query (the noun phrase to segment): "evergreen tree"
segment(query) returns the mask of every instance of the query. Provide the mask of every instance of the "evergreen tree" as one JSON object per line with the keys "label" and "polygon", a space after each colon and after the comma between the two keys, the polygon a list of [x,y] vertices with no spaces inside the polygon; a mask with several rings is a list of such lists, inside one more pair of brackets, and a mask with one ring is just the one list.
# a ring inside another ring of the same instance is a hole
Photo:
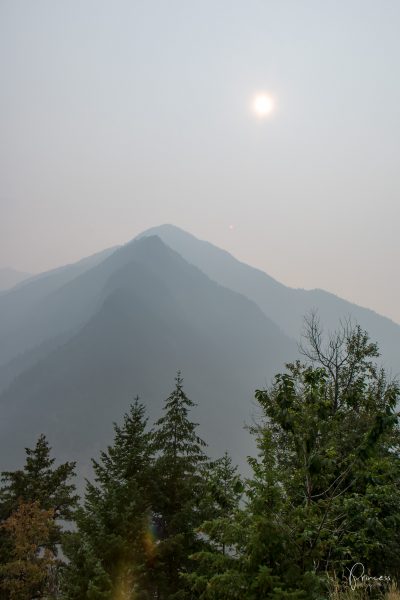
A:
{"label": "evergreen tree", "polygon": [[204,493],[204,470],[208,460],[204,452],[206,444],[196,433],[197,424],[189,420],[189,410],[196,405],[188,398],[183,389],[183,381],[178,371],[175,388],[165,402],[164,415],[156,422],[155,447],[157,455],[155,474],[157,484],[154,505],[154,517],[158,539],[156,565],[157,599],[185,597],[184,582],[181,576],[191,570],[192,564],[189,556],[203,547],[204,543],[197,531],[204,519],[205,509],[202,500]]}
{"label": "evergreen tree", "polygon": [[[232,459],[226,451],[221,458],[210,462],[204,472],[204,493],[202,502],[205,510],[208,514],[207,522],[217,521],[220,519],[226,519],[231,520],[239,508],[239,504],[244,491],[244,487],[241,476],[239,475],[237,467],[232,464]],[[224,555],[226,551],[224,542],[221,540],[220,549]],[[204,525],[200,528],[204,531]]]}
{"label": "evergreen tree", "polygon": [[[53,509],[55,520],[70,521],[73,517],[78,497],[75,493],[75,486],[71,482],[75,469],[75,462],[67,462],[55,467],[55,458],[51,457],[51,449],[45,436],[41,434],[34,449],[26,448],[26,461],[23,469],[11,472],[2,472],[1,476],[0,501],[0,515],[3,520],[18,508],[19,501],[30,502],[38,502],[41,509]],[[60,543],[60,528],[58,528],[55,543]]]}
{"label": "evergreen tree", "polygon": [[78,516],[78,532],[71,535],[64,549],[70,560],[64,579],[64,596],[71,599],[96,598],[123,598],[136,600],[151,598],[153,583],[151,575],[153,566],[154,545],[151,536],[151,506],[153,489],[152,434],[147,429],[144,406],[136,399],[125,416],[122,426],[114,425],[114,444],[101,454],[99,462],[93,460],[94,483],[87,483],[84,505]]}
{"label": "evergreen tree", "polygon": [[[26,448],[26,461],[23,469],[11,472],[2,472],[1,477],[2,486],[0,490],[0,524],[13,522],[14,517],[21,515],[20,508],[21,504],[36,506],[38,511],[51,511],[52,521],[46,548],[56,556],[63,538],[64,532],[62,523],[73,520],[77,500],[75,486],[70,482],[74,475],[75,463],[67,462],[55,467],[55,460],[51,455],[51,450],[45,436],[41,434],[34,449]],[[12,540],[11,529],[7,527],[3,527],[0,534],[0,565],[8,565],[15,554],[15,545]],[[10,592],[4,591],[1,597],[8,598]],[[60,560],[56,563],[60,567]],[[17,519],[16,523],[22,522]]]}
{"label": "evergreen tree", "polygon": [[229,455],[225,453],[223,457],[212,462],[204,473],[205,479],[203,502],[204,510],[207,520],[200,526],[200,531],[207,542],[207,546],[201,551],[190,556],[195,563],[193,572],[186,575],[185,579],[193,597],[200,598],[235,598],[240,592],[235,571],[230,569],[230,565],[235,563],[236,557],[236,542],[237,524],[242,514],[239,505],[244,489],[242,481]]}

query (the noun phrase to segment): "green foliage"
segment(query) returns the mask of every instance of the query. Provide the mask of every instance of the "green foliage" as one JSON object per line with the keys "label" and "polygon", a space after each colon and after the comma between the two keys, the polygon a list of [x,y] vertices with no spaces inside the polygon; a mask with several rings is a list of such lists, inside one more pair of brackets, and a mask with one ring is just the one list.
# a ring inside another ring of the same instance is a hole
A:
{"label": "green foliage", "polygon": [[122,426],[114,425],[114,444],[102,453],[99,461],[93,461],[95,483],[87,483],[84,505],[77,518],[78,532],[71,535],[65,546],[65,551],[70,560],[64,576],[64,596],[69,599],[88,598],[149,598],[153,584],[150,579],[154,549],[151,537],[151,507],[153,488],[152,434],[147,429],[144,406],[136,399],[125,416]]}
{"label": "green foliage", "polygon": [[78,531],[70,535],[64,547],[70,562],[64,573],[64,598],[71,600],[90,598],[109,598],[140,599],[183,597],[184,591],[181,576],[192,564],[188,556],[205,545],[196,531],[210,506],[204,499],[204,480],[207,462],[203,449],[205,444],[196,433],[196,425],[189,420],[189,410],[195,404],[184,394],[181,377],[178,373],[175,388],[166,401],[164,415],[156,424],[156,432],[148,431],[144,408],[136,399],[121,427],[115,425],[114,443],[101,456],[99,462],[93,461],[95,481],[87,484],[84,504],[77,517]]}
{"label": "green foliage", "polygon": [[234,558],[237,527],[235,519],[239,509],[239,503],[244,491],[244,487],[236,468],[232,464],[231,458],[226,452],[223,457],[210,463],[204,473],[204,490],[202,502],[203,509],[207,519],[201,526],[199,530],[203,538],[207,543],[201,551],[190,556],[197,564],[193,572],[185,574],[184,578],[189,588],[196,593],[196,597],[216,597],[215,594],[230,594],[233,599],[240,589],[237,583],[234,571],[230,571],[230,565]]}
{"label": "green foliage", "polygon": [[[371,574],[399,573],[400,561],[394,550],[399,544],[398,516],[400,512],[399,477],[400,472],[397,415],[394,411],[399,391],[396,382],[388,382],[385,373],[377,369],[371,359],[377,355],[377,347],[369,342],[367,334],[358,327],[346,330],[329,341],[327,350],[323,349],[320,338],[310,337],[311,345],[314,341],[313,365],[303,365],[298,362],[288,366],[288,373],[276,377],[272,390],[256,392],[256,396],[264,410],[266,422],[257,434],[269,442],[269,451],[274,461],[273,468],[283,494],[283,504],[279,514],[283,526],[289,531],[295,552],[292,559],[302,570],[318,573],[329,571],[343,573],[356,561],[364,562]],[[316,335],[315,322],[311,322],[311,334]]]}
{"label": "green foliage", "polygon": [[38,502],[42,509],[54,509],[56,519],[68,521],[73,518],[75,506],[78,498],[75,494],[75,487],[70,480],[74,476],[75,462],[67,462],[55,467],[55,459],[50,456],[51,450],[45,436],[41,434],[34,449],[26,448],[26,461],[23,469],[11,472],[5,472],[1,473],[0,503],[1,517],[11,514],[17,507],[20,501],[29,502]]}
{"label": "green foliage", "polygon": [[[400,479],[398,414],[394,411],[400,391],[372,361],[379,353],[364,331],[347,323],[325,343],[318,322],[314,316],[306,322],[308,346],[303,351],[310,362],[289,364],[285,373],[278,374],[270,389],[256,391],[256,397],[263,411],[263,420],[252,428],[258,444],[258,457],[249,459],[254,475],[246,484],[246,505],[227,520],[221,515],[205,526],[213,544],[214,555],[211,551],[195,554],[196,568],[189,581],[195,598],[208,599],[229,597],[251,599],[294,598],[321,599],[327,597],[327,574],[344,576],[355,562],[362,561],[370,575],[400,576],[400,521]],[[221,550],[221,538],[230,546],[226,555]]]}
{"label": "green foliage", "polygon": [[[26,461],[23,469],[11,472],[3,472],[1,476],[2,487],[0,489],[0,521],[2,525],[19,513],[21,505],[27,506],[32,505],[37,506],[37,511],[51,511],[51,526],[49,525],[48,537],[46,543],[47,550],[56,556],[64,535],[63,524],[73,519],[78,497],[75,493],[75,486],[70,482],[74,475],[75,463],[67,462],[55,467],[55,459],[51,457],[51,450],[45,436],[41,434],[34,449],[26,448]],[[15,545],[11,539],[10,532],[3,529],[0,538],[0,565],[9,564],[15,552]],[[55,579],[62,562],[57,561]],[[9,598],[7,591],[2,598]],[[27,566],[30,561],[26,558]]]}
{"label": "green foliage", "polygon": [[[388,576],[400,580],[400,434],[396,409],[400,391],[398,385],[373,363],[379,352],[366,333],[346,322],[325,342],[315,315],[306,322],[307,346],[302,349],[307,360],[286,365],[286,372],[277,374],[269,389],[255,391],[263,416],[251,429],[257,443],[258,456],[248,458],[253,476],[243,483],[228,454],[212,462],[205,455],[205,443],[197,434],[197,425],[190,420],[190,411],[195,405],[185,394],[180,373],[153,432],[148,429],[144,406],[136,399],[120,426],[114,424],[114,441],[93,465],[94,483],[88,482],[83,506],[76,513],[77,530],[62,535],[59,520],[72,518],[76,498],[69,480],[75,467],[71,462],[56,468],[43,435],[34,450],[28,450],[24,470],[3,474],[3,487],[0,491],[0,516],[7,525],[0,546],[4,572],[15,567],[16,548],[24,548],[24,532],[16,513],[21,502],[36,503],[38,532],[43,531],[40,509],[55,517],[47,530],[45,547],[52,553],[63,538],[63,549],[70,562],[63,569],[62,597],[66,600],[325,600],[334,581],[338,599],[352,564],[361,562],[370,577]],[[25,571],[46,581],[37,550],[42,542],[35,537],[31,561]],[[13,541],[10,531],[18,534]]]}
{"label": "green foliage", "polygon": [[207,458],[204,452],[205,443],[196,433],[196,424],[189,420],[189,410],[195,405],[184,393],[182,378],[178,372],[175,388],[165,402],[164,415],[157,421],[154,445],[157,457],[155,467],[155,477],[157,484],[155,491],[153,510],[158,537],[156,572],[158,598],[183,597],[181,574],[191,570],[192,566],[189,556],[203,547],[204,543],[198,534],[197,529],[204,520],[205,510],[202,501],[204,493],[204,472],[207,462]]}

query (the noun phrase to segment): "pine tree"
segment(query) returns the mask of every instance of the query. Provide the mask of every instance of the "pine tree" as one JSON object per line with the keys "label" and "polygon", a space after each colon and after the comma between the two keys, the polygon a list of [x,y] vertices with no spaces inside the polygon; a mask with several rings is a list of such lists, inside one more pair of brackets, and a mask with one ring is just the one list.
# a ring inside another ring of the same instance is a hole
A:
{"label": "pine tree", "polygon": [[66,571],[64,579],[64,596],[69,599],[98,598],[122,598],[139,600],[152,597],[152,570],[154,547],[151,537],[151,506],[153,489],[152,434],[147,429],[144,406],[136,399],[125,416],[122,426],[114,425],[114,444],[101,454],[99,461],[93,461],[94,483],[87,483],[84,505],[78,516],[78,532],[72,535],[64,548],[71,562]]}
{"label": "pine tree", "polygon": [[204,543],[197,531],[205,516],[202,500],[205,491],[203,474],[207,459],[204,450],[206,444],[196,433],[197,424],[189,420],[189,410],[196,405],[187,397],[183,389],[183,381],[178,371],[175,388],[165,402],[164,415],[156,422],[155,447],[157,455],[155,474],[157,485],[154,506],[154,518],[159,542],[157,546],[156,575],[158,588],[156,597],[161,599],[185,597],[184,582],[181,575],[192,570],[192,563],[189,556],[202,548]]}

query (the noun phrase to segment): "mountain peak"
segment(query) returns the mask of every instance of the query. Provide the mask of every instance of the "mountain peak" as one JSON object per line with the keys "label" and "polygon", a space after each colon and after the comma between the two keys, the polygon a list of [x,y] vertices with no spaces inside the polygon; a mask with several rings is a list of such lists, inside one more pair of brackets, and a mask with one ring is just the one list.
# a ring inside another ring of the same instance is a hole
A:
{"label": "mountain peak", "polygon": [[162,240],[164,236],[173,236],[184,239],[199,240],[194,235],[179,227],[175,225],[169,223],[165,223],[157,226],[152,227],[144,231],[133,239],[142,239],[146,237],[156,236],[161,238]]}

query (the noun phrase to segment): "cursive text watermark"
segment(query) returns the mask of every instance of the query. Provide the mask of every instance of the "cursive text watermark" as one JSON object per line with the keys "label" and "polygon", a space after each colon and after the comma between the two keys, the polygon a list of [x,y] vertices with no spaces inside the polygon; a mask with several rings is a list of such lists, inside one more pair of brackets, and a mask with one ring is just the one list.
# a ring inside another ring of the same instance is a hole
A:
{"label": "cursive text watermark", "polygon": [[373,577],[365,574],[365,569],[363,563],[355,563],[352,567],[349,574],[349,585],[353,591],[357,588],[362,587],[371,589],[374,587],[380,587],[386,584],[389,584],[391,580],[390,576],[385,576]]}

